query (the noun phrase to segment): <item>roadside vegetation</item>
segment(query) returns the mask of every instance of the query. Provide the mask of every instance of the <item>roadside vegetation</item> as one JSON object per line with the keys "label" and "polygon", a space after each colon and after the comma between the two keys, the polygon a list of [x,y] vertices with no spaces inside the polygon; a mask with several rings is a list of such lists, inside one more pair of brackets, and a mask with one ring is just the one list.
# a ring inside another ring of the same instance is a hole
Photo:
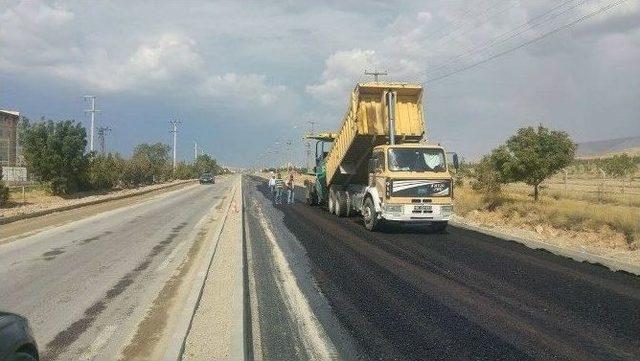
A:
{"label": "roadside vegetation", "polygon": [[4,184],[2,176],[2,167],[0,167],[0,208],[5,206],[7,204],[9,197],[9,191],[8,187]]}
{"label": "roadside vegetation", "polygon": [[[40,197],[47,194],[65,197],[75,197],[118,189],[132,188],[175,180],[193,179],[205,172],[220,174],[228,171],[220,166],[215,159],[205,154],[201,155],[193,162],[179,162],[174,171],[170,157],[170,146],[161,143],[136,145],[130,158],[126,158],[117,153],[100,154],[87,151],[87,132],[80,123],[70,120],[61,121],[43,120],[34,123],[23,117],[21,122],[19,137],[28,172],[38,182],[26,189]],[[9,198],[17,198],[22,195],[10,193],[0,180],[0,207],[10,205]]]}
{"label": "roadside vegetation", "polygon": [[[528,229],[547,236],[586,237],[590,234],[595,235],[586,241],[610,248],[633,250],[640,249],[640,198],[636,194],[632,178],[637,172],[640,158],[623,154],[608,158],[585,160],[574,160],[575,146],[566,133],[551,131],[543,127],[521,129],[503,145],[497,148],[476,164],[462,164],[456,176],[456,213],[479,223]],[[581,181],[568,184],[568,176]],[[616,187],[605,186],[606,179]],[[579,186],[578,191],[570,189]]]}

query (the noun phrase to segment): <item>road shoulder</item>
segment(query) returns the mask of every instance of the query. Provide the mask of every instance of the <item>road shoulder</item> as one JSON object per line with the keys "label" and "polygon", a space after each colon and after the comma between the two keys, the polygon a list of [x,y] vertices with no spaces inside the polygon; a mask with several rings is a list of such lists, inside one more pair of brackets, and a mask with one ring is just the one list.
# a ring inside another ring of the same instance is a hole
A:
{"label": "road shoulder", "polygon": [[455,217],[449,222],[453,226],[466,229],[485,234],[508,241],[516,242],[533,249],[544,249],[556,255],[566,257],[574,260],[578,262],[586,262],[603,265],[613,271],[625,271],[636,275],[640,275],[640,264],[633,262],[630,257],[629,262],[619,259],[615,259],[591,253],[583,249],[581,250],[563,247],[531,237],[518,236],[495,229],[474,224],[462,217]]}
{"label": "road shoulder", "polygon": [[230,360],[243,360],[245,355],[244,342],[244,297],[243,274],[242,191],[239,183],[229,205],[228,212],[220,233],[210,264],[201,272],[205,275],[195,310],[183,346],[182,359],[187,360],[221,359]]}

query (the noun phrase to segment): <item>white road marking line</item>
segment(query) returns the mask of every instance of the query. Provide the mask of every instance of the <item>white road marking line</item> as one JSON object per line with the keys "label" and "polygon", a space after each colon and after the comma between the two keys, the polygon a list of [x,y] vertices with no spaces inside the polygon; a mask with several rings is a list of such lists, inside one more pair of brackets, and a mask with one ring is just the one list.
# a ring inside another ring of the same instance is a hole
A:
{"label": "white road marking line", "polygon": [[298,331],[306,349],[311,355],[311,359],[328,360],[337,358],[335,349],[319,321],[311,309],[307,300],[298,285],[296,279],[284,254],[279,246],[275,236],[263,213],[261,207],[254,198],[253,204],[258,216],[262,228],[272,246],[272,254],[280,279],[278,286],[282,292],[288,309],[297,325]]}

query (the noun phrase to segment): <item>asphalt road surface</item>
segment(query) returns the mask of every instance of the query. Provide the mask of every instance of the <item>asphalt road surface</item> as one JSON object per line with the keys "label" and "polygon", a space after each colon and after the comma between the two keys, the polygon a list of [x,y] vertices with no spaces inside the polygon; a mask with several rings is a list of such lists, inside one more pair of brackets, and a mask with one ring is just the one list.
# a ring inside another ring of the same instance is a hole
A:
{"label": "asphalt road surface", "polygon": [[[418,229],[390,230],[386,233],[370,233],[364,229],[359,218],[338,218],[319,208],[299,203],[274,207],[269,200],[265,181],[247,177],[244,183],[249,270],[255,276],[247,282],[252,303],[251,312],[254,359],[314,359],[318,352],[328,352],[333,358],[394,360],[461,359],[517,360],[536,359],[609,360],[640,360],[640,278],[623,272],[613,272],[601,266],[577,262],[540,250],[530,249],[517,243],[454,227],[441,234],[431,234]],[[296,292],[301,293],[313,317],[295,304]],[[297,290],[286,290],[287,271],[295,277]],[[278,261],[279,249],[285,256],[286,262]],[[310,335],[315,336],[315,344],[307,341]]]}
{"label": "asphalt road surface", "polygon": [[0,245],[0,309],[21,314],[29,318],[42,354],[45,360],[114,360],[128,344],[148,308],[184,258],[194,241],[194,228],[230,190],[234,178],[220,178],[216,185],[197,185],[160,195],[148,201],[101,214]]}

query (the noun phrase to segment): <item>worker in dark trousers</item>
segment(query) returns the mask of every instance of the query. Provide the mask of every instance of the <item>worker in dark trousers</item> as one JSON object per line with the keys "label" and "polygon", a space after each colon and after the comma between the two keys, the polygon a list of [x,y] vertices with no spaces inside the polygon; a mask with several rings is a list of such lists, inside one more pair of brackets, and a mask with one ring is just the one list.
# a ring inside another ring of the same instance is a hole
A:
{"label": "worker in dark trousers", "polygon": [[288,193],[287,196],[287,202],[288,204],[292,204],[294,203],[295,191],[294,180],[293,173],[291,173],[288,179],[286,184]]}
{"label": "worker in dark trousers", "polygon": [[275,183],[275,192],[274,203],[277,205],[282,204],[283,191],[284,185],[284,181],[282,178],[281,174],[278,172],[276,176]]}

